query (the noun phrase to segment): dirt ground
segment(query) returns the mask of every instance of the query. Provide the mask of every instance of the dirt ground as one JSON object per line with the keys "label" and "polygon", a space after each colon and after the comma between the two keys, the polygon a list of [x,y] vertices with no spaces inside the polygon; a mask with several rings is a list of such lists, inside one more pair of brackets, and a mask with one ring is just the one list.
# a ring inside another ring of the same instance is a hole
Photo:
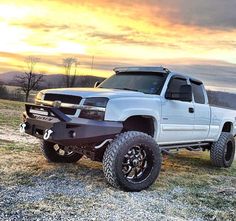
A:
{"label": "dirt ground", "polygon": [[236,162],[231,168],[225,169],[215,168],[211,165],[208,152],[181,152],[173,156],[169,156],[164,159],[160,176],[149,189],[136,193],[131,193],[118,190],[107,184],[103,175],[102,165],[84,158],[75,164],[55,164],[47,162],[40,152],[39,141],[27,135],[19,135],[18,126],[21,120],[20,114],[24,109],[23,104],[0,100],[0,113],[0,220],[236,220]]}

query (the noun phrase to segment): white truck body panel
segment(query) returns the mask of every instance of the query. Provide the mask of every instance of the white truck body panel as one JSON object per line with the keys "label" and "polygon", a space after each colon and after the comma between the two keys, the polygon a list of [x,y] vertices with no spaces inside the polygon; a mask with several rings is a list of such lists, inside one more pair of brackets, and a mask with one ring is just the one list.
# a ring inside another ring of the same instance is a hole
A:
{"label": "white truck body panel", "polygon": [[161,103],[162,111],[161,124],[160,133],[158,138],[158,142],[162,144],[164,143],[181,142],[191,142],[194,138],[194,114],[188,112],[189,107],[193,107],[193,103],[182,102],[180,101],[162,99],[162,105]]}
{"label": "white truck body panel", "polygon": [[218,140],[222,128],[226,121],[227,122],[231,122],[232,124],[231,132],[235,137],[236,135],[236,117],[235,115],[236,111],[224,108],[217,107],[211,106],[211,120],[210,129],[208,137],[208,140]]}
{"label": "white truck body panel", "polygon": [[[156,95],[146,94],[139,92],[116,89],[90,88],[70,88],[45,90],[41,93],[49,93],[79,96],[83,98],[81,102],[83,104],[86,98],[95,97],[105,97],[110,99],[106,107],[105,117],[104,121],[116,121],[123,122],[130,117],[135,116],[146,116],[151,117],[154,121],[155,132],[154,137],[158,144],[166,144],[185,143],[209,141],[210,142],[217,141],[221,133],[223,127],[226,122],[229,122],[233,125],[230,132],[235,136],[236,134],[236,111],[228,109],[209,106],[206,92],[204,88],[204,93],[206,102],[203,104],[195,103],[194,101],[190,102],[185,102],[177,100],[169,100],[164,97],[171,77],[180,74],[174,73],[169,73],[160,95]],[[189,108],[194,108],[194,113],[189,113]],[[80,111],[79,109],[75,115],[79,115]],[[189,78],[187,78],[189,84]]]}

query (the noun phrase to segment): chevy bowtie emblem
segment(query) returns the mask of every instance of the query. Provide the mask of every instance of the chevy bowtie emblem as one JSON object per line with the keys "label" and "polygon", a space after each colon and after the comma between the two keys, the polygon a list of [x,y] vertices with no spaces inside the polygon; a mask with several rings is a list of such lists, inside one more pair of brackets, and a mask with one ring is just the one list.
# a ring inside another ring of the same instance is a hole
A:
{"label": "chevy bowtie emblem", "polygon": [[61,101],[56,100],[56,101],[53,102],[53,106],[57,108],[59,108],[61,105]]}

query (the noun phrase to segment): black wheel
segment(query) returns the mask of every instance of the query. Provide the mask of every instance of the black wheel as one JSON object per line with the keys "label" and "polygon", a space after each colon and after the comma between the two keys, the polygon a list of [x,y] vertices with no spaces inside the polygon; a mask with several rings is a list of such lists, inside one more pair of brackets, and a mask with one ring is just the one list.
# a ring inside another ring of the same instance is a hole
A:
{"label": "black wheel", "polygon": [[72,163],[76,162],[80,159],[81,159],[83,155],[79,154],[69,150],[69,148],[56,144],[45,141],[42,141],[41,144],[41,149],[46,159],[52,162],[63,163]]}
{"label": "black wheel", "polygon": [[154,183],[159,174],[161,167],[161,153],[159,148],[157,144],[153,138],[146,134],[141,132],[131,131],[119,135],[108,147],[105,152],[103,158],[103,170],[108,183],[115,187],[130,191],[140,191],[147,188]]}
{"label": "black wheel", "polygon": [[214,166],[221,167],[230,167],[234,159],[235,151],[235,141],[233,135],[229,133],[223,132],[222,132],[217,142],[215,142],[212,144],[210,152],[211,160]]}

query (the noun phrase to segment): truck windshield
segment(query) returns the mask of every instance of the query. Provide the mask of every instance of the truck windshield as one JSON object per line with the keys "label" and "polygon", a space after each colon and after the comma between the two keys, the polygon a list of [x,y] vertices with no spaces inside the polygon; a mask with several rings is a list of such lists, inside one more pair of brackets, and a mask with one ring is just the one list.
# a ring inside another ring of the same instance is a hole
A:
{"label": "truck windshield", "polygon": [[132,73],[125,72],[123,73],[116,74],[107,79],[98,86],[100,88],[116,89],[127,90],[142,92],[148,94],[160,94],[162,89],[165,82],[166,76],[160,73],[149,73],[151,72],[146,73],[140,72],[136,73],[132,72]]}

